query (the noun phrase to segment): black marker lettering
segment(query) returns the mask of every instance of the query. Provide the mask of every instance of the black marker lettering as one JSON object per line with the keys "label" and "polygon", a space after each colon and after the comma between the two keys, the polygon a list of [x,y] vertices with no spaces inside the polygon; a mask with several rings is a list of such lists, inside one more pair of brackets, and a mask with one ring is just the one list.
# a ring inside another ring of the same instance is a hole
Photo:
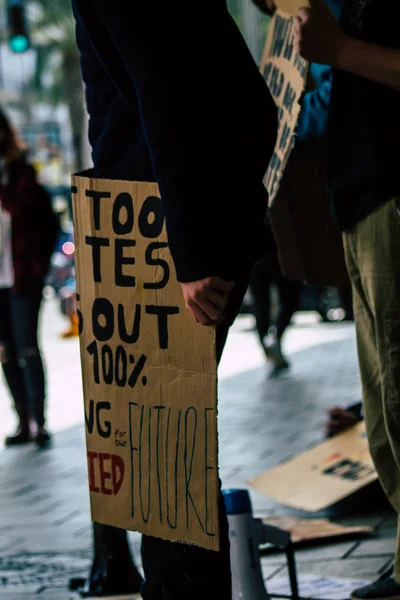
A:
{"label": "black marker lettering", "polygon": [[132,344],[136,343],[139,338],[140,331],[141,313],[142,308],[140,304],[137,304],[135,310],[135,314],[132,326],[132,329],[130,333],[128,332],[126,323],[124,306],[120,303],[118,306],[118,327],[119,335],[122,341],[128,344]]}
{"label": "black marker lettering", "polygon": [[101,270],[101,248],[110,246],[110,240],[107,238],[103,238],[90,236],[86,236],[85,240],[87,245],[92,246],[92,256],[93,278],[94,282],[98,283],[102,283]]}
{"label": "black marker lettering", "polygon": [[161,280],[157,282],[153,282],[145,283],[144,286],[145,289],[161,289],[165,287],[168,283],[170,276],[170,269],[169,265],[167,261],[159,257],[154,258],[152,253],[169,246],[164,242],[153,242],[149,244],[146,250],[145,256],[146,264],[150,266],[161,267],[163,271],[163,274]]}
{"label": "black marker lettering", "polygon": [[136,283],[136,278],[131,275],[127,275],[123,273],[123,267],[126,265],[135,265],[135,257],[128,257],[124,256],[124,249],[127,248],[135,247],[137,243],[133,240],[117,239],[115,241],[115,282],[117,286],[122,287],[135,287]]}
{"label": "black marker lettering", "polygon": [[159,237],[163,229],[165,218],[161,199],[159,197],[149,196],[144,202],[139,215],[139,229],[143,237],[153,239]]}
{"label": "black marker lettering", "polygon": [[[185,478],[186,509],[186,526],[189,527],[189,499],[198,521],[203,532],[204,532],[204,527],[202,523],[189,488],[191,481],[196,443],[197,423],[198,419],[196,407],[189,407],[185,414],[185,441],[184,456]],[[188,451],[189,439],[188,441],[189,419],[189,415],[193,411],[194,419],[191,451]]]}
{"label": "black marker lettering", "polygon": [[169,336],[168,325],[168,316],[173,315],[179,314],[179,307],[174,307],[150,305],[146,307],[146,314],[157,315],[158,319],[159,345],[161,349],[168,349]]}
{"label": "black marker lettering", "polygon": [[111,192],[104,192],[92,190],[86,190],[85,193],[86,197],[91,198],[93,201],[92,205],[93,211],[93,218],[96,232],[100,230],[101,222],[100,207],[102,199],[107,199],[111,198]]}
{"label": "black marker lettering", "polygon": [[[114,202],[112,214],[112,225],[115,235],[126,235],[132,232],[134,225],[134,209],[133,200],[130,194],[126,193],[120,193],[117,197]],[[122,220],[121,215],[121,211],[125,212],[125,221]]]}
{"label": "black marker lettering", "polygon": [[113,306],[109,300],[105,298],[96,298],[93,304],[92,313],[92,327],[95,338],[99,341],[104,342],[110,340],[114,334],[115,322],[114,310]]}

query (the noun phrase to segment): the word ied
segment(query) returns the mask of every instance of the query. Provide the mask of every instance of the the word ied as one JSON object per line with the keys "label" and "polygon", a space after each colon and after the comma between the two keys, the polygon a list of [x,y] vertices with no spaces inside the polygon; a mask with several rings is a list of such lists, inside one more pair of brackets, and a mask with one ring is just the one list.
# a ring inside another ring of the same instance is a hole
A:
{"label": "the word ied", "polygon": [[106,495],[117,495],[121,488],[124,480],[125,472],[125,465],[122,457],[115,455],[111,455],[107,453],[100,453],[90,451],[86,452],[88,457],[89,477],[90,492]]}

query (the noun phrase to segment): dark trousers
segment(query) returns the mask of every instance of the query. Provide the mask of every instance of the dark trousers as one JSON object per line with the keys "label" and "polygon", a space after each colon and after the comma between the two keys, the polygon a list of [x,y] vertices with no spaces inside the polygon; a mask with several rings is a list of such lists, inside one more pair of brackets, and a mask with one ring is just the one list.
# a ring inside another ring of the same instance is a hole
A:
{"label": "dark trousers", "polygon": [[[282,274],[277,254],[273,254],[265,257],[254,266],[250,281],[250,288],[253,298],[253,310],[256,321],[257,331],[261,341],[267,334],[272,324],[276,327],[278,339],[281,339],[299,305],[300,295],[302,284],[288,280]],[[272,319],[271,284],[277,285],[279,297],[278,313],[275,320]]]}
{"label": "dark trousers", "polygon": [[38,288],[25,295],[14,294],[11,290],[0,289],[0,353],[2,366],[7,383],[14,401],[15,408],[18,414],[21,426],[26,429],[29,427],[29,420],[34,420],[38,426],[43,426],[45,422],[44,412],[45,392],[45,377],[37,336],[39,314],[42,298],[42,287]]}
{"label": "dark trousers", "polygon": [[[159,539],[143,536],[142,543],[142,558],[145,577],[142,592],[143,600],[232,600],[230,560],[230,550],[228,534],[228,524],[224,502],[221,494],[220,499],[220,530],[221,548],[219,552],[211,551],[179,543],[174,543]],[[231,293],[224,323],[217,330],[217,357],[219,362],[223,351],[230,327],[233,323],[239,311],[248,285],[249,275],[236,278],[236,289]]]}

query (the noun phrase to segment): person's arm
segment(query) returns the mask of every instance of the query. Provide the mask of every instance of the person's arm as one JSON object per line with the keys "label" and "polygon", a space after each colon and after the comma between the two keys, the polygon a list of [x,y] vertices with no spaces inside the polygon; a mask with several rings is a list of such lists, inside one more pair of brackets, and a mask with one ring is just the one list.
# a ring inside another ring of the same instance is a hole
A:
{"label": "person's arm", "polygon": [[296,132],[296,136],[297,142],[306,142],[312,139],[319,139],[323,137],[326,132],[327,127],[332,79],[332,70],[330,66],[324,65],[312,65],[311,72],[317,83],[317,88],[305,94],[303,101]]}
{"label": "person's arm", "polygon": [[222,108],[219,103],[220,82],[224,67],[216,43],[223,44],[223,32],[218,25],[223,22],[226,9],[221,1],[212,11],[210,6],[201,8],[190,2],[166,2],[162,0],[93,0],[94,10],[87,8],[86,0],[81,0],[80,5],[86,27],[94,38],[97,52],[116,85],[134,111],[138,110],[151,158],[154,174],[159,186],[165,212],[169,245],[188,309],[197,320],[205,325],[216,324],[221,318],[227,303],[228,294],[235,284],[221,279],[235,260],[238,248],[236,231],[230,225],[228,212],[229,194],[226,184],[226,174],[221,173],[221,156],[215,140],[215,131]]}
{"label": "person's arm", "polygon": [[1,203],[5,209],[9,212],[13,219],[21,218],[26,219],[27,215],[30,216],[35,215],[36,205],[35,206],[37,180],[36,182],[36,173],[34,169],[31,165],[21,162],[10,166],[10,174],[5,174],[5,182],[0,185],[0,197]]}
{"label": "person's arm", "polygon": [[400,91],[400,50],[380,46],[359,40],[345,34],[337,23],[332,13],[326,5],[324,0],[311,0],[312,9],[300,9],[295,23],[296,49],[303,58],[309,61],[324,64],[328,64],[334,67],[365,78],[380,84]]}

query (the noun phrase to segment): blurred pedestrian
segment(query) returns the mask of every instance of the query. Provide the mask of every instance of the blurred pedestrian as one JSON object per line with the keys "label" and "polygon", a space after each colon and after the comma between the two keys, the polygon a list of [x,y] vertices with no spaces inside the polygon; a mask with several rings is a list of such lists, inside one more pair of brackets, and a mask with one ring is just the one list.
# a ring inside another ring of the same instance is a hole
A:
{"label": "blurred pedestrian", "polygon": [[[400,19],[400,3],[392,0],[347,0],[339,26],[323,0],[312,0],[310,9],[300,9],[295,25],[297,49],[305,59],[333,65],[334,69],[329,131],[329,181],[336,220],[343,234],[347,265],[353,288],[354,308],[363,395],[364,413],[371,454],[385,491],[396,512],[400,514],[400,239],[400,187],[398,145],[400,134],[400,38],[398,30]],[[400,599],[400,542],[395,555],[394,573],[352,593],[352,598],[358,600]]]}
{"label": "blurred pedestrian", "polygon": [[52,211],[50,198],[42,187],[38,185],[33,167],[27,163],[25,155],[9,122],[4,114],[0,112],[0,343],[1,363],[19,421],[16,432],[5,439],[6,446],[18,445],[34,440],[40,446],[46,445],[51,439],[45,427],[45,375],[38,340],[38,318],[41,305],[44,280],[55,244],[57,232],[56,220]]}
{"label": "blurred pedestrian", "polygon": [[[254,266],[250,282],[250,289],[253,301],[253,311],[256,321],[257,332],[267,360],[271,365],[270,376],[275,376],[290,367],[289,363],[282,351],[281,342],[284,334],[294,314],[299,307],[302,284],[288,280],[282,273],[277,253],[265,257]],[[277,317],[273,316],[272,288],[273,284],[277,287],[278,296]]]}
{"label": "blurred pedestrian", "polygon": [[[264,258],[255,266],[250,283],[250,288],[254,302],[254,312],[259,337],[268,362],[272,364],[271,375],[274,376],[289,368],[289,362],[282,352],[281,342],[284,333],[291,321],[293,314],[299,307],[301,291],[303,286],[300,282],[290,281],[283,274],[277,254]],[[332,69],[330,65],[311,64],[307,89],[302,102],[302,106],[296,131],[296,156],[307,151],[310,145],[322,143],[326,137],[332,78]],[[271,290],[271,284],[275,284],[278,291],[278,313],[276,323],[272,323]],[[274,0],[252,0],[264,13],[273,14],[276,8]],[[296,178],[299,172],[288,169],[285,177],[290,179],[290,188],[301,191],[301,186]],[[329,4],[338,19],[344,0],[329,0]],[[287,188],[282,187],[275,201],[279,203],[283,200],[282,194],[287,194]]]}

